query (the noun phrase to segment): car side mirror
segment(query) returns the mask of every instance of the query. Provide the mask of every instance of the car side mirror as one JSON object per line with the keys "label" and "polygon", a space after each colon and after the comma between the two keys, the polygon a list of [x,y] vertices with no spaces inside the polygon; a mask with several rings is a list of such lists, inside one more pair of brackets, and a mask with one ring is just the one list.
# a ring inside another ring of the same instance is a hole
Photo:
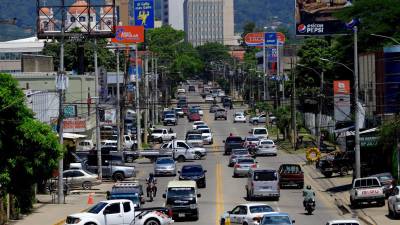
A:
{"label": "car side mirror", "polygon": [[251,134],[251,131],[247,132],[250,134]]}
{"label": "car side mirror", "polygon": [[228,214],[232,214],[232,211],[227,211]]}
{"label": "car side mirror", "polygon": [[200,198],[201,196],[200,192],[199,194],[198,192],[197,197]]}
{"label": "car side mirror", "polygon": [[166,198],[166,194],[165,193],[161,196],[164,198]]}
{"label": "car side mirror", "polygon": [[208,172],[206,171],[208,170],[204,170],[204,173]]}

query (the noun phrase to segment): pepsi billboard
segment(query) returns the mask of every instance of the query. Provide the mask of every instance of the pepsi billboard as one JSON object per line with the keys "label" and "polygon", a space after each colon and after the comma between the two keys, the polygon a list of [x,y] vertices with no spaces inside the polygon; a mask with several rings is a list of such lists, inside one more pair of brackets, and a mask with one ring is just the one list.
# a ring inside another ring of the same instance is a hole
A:
{"label": "pepsi billboard", "polygon": [[346,7],[352,6],[352,0],[337,0],[333,1],[309,0],[295,0],[295,11],[296,31],[296,35],[303,36],[319,36],[337,34],[344,34],[348,32],[346,25],[346,23],[337,19],[333,15]]}

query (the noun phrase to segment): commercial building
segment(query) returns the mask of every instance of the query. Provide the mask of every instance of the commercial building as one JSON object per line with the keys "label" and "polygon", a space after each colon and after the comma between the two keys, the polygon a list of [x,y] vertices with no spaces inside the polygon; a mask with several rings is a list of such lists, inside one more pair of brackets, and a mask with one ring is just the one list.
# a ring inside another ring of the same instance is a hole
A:
{"label": "commercial building", "polygon": [[162,10],[161,17],[163,25],[169,25],[173,28],[177,30],[184,30],[184,4],[185,0],[162,0]]}
{"label": "commercial building", "polygon": [[208,42],[218,42],[227,45],[237,45],[237,40],[234,40],[234,7],[233,0],[185,0],[184,5],[184,30],[186,33],[186,40],[196,46],[202,45]]}

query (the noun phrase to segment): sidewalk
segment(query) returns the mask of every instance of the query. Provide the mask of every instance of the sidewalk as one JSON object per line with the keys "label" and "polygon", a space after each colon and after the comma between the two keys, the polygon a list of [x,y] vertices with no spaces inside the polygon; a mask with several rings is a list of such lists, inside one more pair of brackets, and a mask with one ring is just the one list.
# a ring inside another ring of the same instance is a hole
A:
{"label": "sidewalk", "polygon": [[51,203],[51,195],[37,195],[38,203],[34,205],[34,209],[32,213],[23,217],[21,220],[10,221],[9,224],[16,225],[34,225],[38,224],[43,225],[63,225],[67,216],[74,213],[78,213],[92,206],[87,204],[89,193],[96,193],[93,195],[94,203],[105,199],[106,195],[101,193],[111,189],[111,183],[104,183],[100,185],[95,187],[90,191],[84,191],[69,195],[66,198],[66,204],[55,204]]}

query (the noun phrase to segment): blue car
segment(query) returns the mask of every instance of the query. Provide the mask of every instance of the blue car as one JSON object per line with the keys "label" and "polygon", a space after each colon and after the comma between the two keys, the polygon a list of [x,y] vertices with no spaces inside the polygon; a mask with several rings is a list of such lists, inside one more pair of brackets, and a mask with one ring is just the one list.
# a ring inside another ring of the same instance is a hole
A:
{"label": "blue car", "polygon": [[273,212],[265,214],[264,215],[261,221],[260,225],[292,225],[296,222],[295,221],[291,219],[291,217],[286,213],[276,212]]}

